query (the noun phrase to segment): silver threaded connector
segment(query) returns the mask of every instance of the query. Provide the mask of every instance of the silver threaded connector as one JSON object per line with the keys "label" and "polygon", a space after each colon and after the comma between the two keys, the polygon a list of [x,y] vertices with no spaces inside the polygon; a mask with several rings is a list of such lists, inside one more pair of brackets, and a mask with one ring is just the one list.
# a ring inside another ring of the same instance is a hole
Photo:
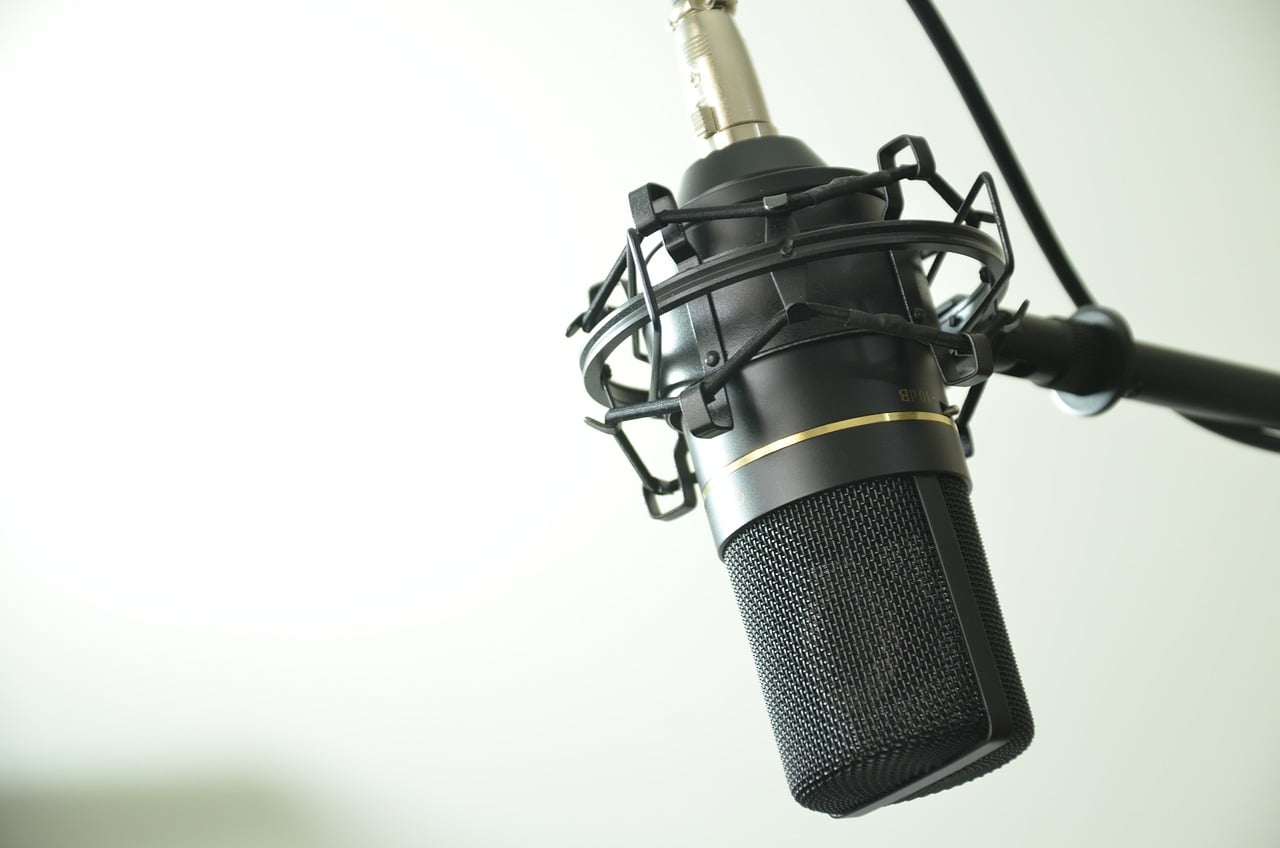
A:
{"label": "silver threaded connector", "polygon": [[675,34],[685,78],[686,99],[690,107],[693,130],[704,155],[741,140],[778,134],[769,116],[762,92],[747,50],[732,17],[737,0],[676,0],[669,18],[669,25]]}

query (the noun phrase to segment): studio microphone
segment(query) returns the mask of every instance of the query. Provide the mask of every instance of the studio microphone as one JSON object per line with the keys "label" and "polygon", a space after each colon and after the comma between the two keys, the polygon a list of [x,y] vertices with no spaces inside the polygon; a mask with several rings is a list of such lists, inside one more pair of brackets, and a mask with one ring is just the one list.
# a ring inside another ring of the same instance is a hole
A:
{"label": "studio microphone", "polygon": [[[651,514],[664,519],[690,510],[699,491],[740,608],[787,781],[800,805],[838,817],[955,787],[1010,762],[1031,743],[1033,725],[971,507],[963,413],[947,402],[947,384],[970,384],[990,371],[990,351],[965,329],[992,315],[1013,264],[989,177],[962,198],[937,175],[924,140],[903,136],[881,150],[880,170],[867,173],[829,166],[801,141],[776,133],[727,0],[679,0],[669,18],[679,46],[694,131],[705,155],[689,167],[676,194],[651,183],[632,193],[628,245],[569,330],[591,333],[580,360],[587,391],[608,410],[593,426],[615,437],[640,477]],[[623,431],[626,421],[662,417],[677,430],[674,480],[655,477]],[[950,252],[978,262],[980,283],[973,295],[935,306],[925,265]],[[902,221],[901,181],[927,181],[957,210],[952,222]],[[635,389],[615,381],[609,357],[629,349],[650,367],[650,386]],[[654,284],[643,249],[644,240],[659,241],[676,264],[673,276]],[[979,213],[973,204],[985,188],[993,210]],[[996,219],[999,242],[977,228]],[[663,496],[677,496],[678,507],[663,511]]]}

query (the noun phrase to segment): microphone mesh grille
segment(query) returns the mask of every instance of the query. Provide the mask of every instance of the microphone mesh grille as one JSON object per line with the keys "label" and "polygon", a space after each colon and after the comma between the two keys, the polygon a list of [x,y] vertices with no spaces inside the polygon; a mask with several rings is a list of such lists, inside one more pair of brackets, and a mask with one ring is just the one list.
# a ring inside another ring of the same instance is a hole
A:
{"label": "microphone mesh grille", "polygon": [[[805,807],[842,815],[873,801],[973,749],[987,737],[987,719],[944,575],[912,476],[903,475],[857,482],[796,501],[749,523],[728,542],[724,555],[749,638],[791,794]],[[967,782],[1008,762],[1031,743],[1032,722],[998,606],[964,480],[943,476],[940,480],[1014,720],[1011,741],[971,765],[917,793],[917,797]]]}

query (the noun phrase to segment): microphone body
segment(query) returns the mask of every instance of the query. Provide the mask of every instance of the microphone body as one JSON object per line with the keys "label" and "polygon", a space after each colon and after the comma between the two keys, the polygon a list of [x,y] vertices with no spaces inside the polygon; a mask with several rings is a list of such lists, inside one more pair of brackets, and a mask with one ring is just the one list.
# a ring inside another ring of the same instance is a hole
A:
{"label": "microphone body", "polygon": [[[711,437],[684,432],[716,544],[737,595],[787,779],[795,799],[808,808],[841,816],[949,788],[992,770],[1018,755],[1032,740],[1032,723],[970,506],[968,471],[941,375],[929,348],[908,340],[849,330],[836,318],[821,316],[787,326],[723,388],[708,408],[732,427]],[[888,249],[818,260],[740,281],[672,311],[660,337],[663,389],[669,396],[705,377],[791,302],[820,303],[938,325],[918,252]],[[854,171],[827,167],[803,144],[786,136],[745,140],[710,154],[689,168],[680,191],[681,207],[719,206],[805,190]],[[782,235],[771,218],[714,220],[688,226],[686,236],[704,263]],[[883,218],[887,200],[883,192],[871,191],[838,199],[790,216],[795,233]],[[924,314],[906,315],[909,303],[923,304]]]}

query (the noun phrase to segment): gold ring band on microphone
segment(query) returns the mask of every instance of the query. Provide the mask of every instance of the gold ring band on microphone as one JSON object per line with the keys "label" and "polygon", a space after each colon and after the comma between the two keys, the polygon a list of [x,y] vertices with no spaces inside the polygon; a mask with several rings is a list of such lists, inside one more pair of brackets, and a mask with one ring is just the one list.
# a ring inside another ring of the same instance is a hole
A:
{"label": "gold ring band on microphone", "polygon": [[902,411],[870,414],[841,420],[818,426],[778,439],[753,450],[724,467],[709,479],[702,489],[703,499],[707,498],[713,485],[716,481],[737,471],[758,460],[805,441],[838,432],[870,425],[910,421],[930,422],[955,427],[954,419],[942,413],[915,411]]}

